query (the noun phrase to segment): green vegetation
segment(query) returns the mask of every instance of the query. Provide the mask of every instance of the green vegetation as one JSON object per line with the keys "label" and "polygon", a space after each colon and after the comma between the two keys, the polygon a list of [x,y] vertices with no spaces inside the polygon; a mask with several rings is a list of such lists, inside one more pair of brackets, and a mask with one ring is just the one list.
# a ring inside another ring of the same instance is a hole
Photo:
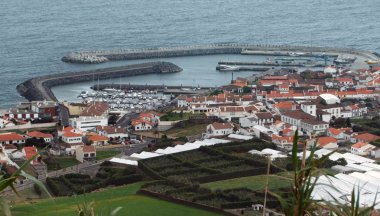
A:
{"label": "green vegetation", "polygon": [[195,116],[199,114],[185,113],[183,111],[177,112],[173,112],[171,111],[162,116],[160,118],[161,121],[173,121],[184,120],[188,120],[191,116]]}
{"label": "green vegetation", "polygon": [[171,136],[174,137],[183,137],[196,135],[201,134],[205,132],[207,127],[207,124],[197,124],[193,125],[189,124],[184,127],[176,127],[166,131],[166,134]]}
{"label": "green vegetation", "polygon": [[[227,209],[236,208],[244,208],[252,205],[252,203],[263,203],[263,192],[257,192],[244,188],[237,188],[222,190],[218,189],[213,191],[205,187],[201,187],[196,184],[191,184],[175,181],[170,180],[168,181],[161,181],[149,183],[143,186],[144,191],[145,190],[163,194],[171,197],[189,201],[189,202],[202,204],[204,205],[213,206],[217,208]],[[273,198],[275,197],[270,197],[269,200],[271,206],[274,208],[280,204]]]}
{"label": "green vegetation", "polygon": [[61,169],[73,166],[78,165],[80,162],[73,157],[49,157],[42,160],[47,164],[47,167],[48,171],[52,171]]}
{"label": "green vegetation", "polygon": [[168,215],[184,215],[182,216],[192,215],[209,216],[218,214],[189,207],[140,195],[135,195],[143,183],[136,183],[130,185],[113,188],[74,197],[64,197],[53,200],[44,200],[36,202],[20,204],[13,207],[12,210],[15,216],[29,215],[48,216],[52,215],[69,216],[76,215],[79,204],[85,202],[94,202],[95,215],[99,215],[103,212],[108,212],[121,206],[122,208],[117,215],[136,216],[144,215],[145,216]]}
{"label": "green vegetation", "polygon": [[369,133],[375,134],[380,136],[380,117],[375,117],[371,119],[351,119],[351,123],[355,126],[352,127],[354,132],[358,132],[365,131]]}
{"label": "green vegetation", "polygon": [[[199,149],[171,155],[148,159],[140,161],[140,165],[145,166],[145,171],[153,177],[166,178],[186,179],[192,181],[199,181],[198,178],[202,177],[202,181],[212,181],[211,179],[205,180],[203,179],[218,174],[229,174],[238,173],[241,171],[249,171],[253,174],[259,175],[265,173],[266,167],[265,158],[250,158],[233,155],[234,153],[256,149],[261,149],[271,144],[264,143],[260,140],[252,140],[245,142],[241,142],[222,144],[210,147],[202,147]],[[229,178],[239,177],[241,176],[229,176]],[[277,171],[277,169],[273,167],[273,171]]]}
{"label": "green vegetation", "polygon": [[109,162],[103,162],[100,167],[95,177],[92,178],[88,175],[76,173],[63,175],[58,177],[48,177],[46,180],[47,185],[54,195],[59,196],[67,196],[76,194],[80,194],[89,192],[112,185],[117,186],[132,183],[139,181],[143,179],[142,175],[138,173],[136,167],[126,166],[116,166]]}
{"label": "green vegetation", "polygon": [[[228,189],[232,189],[237,187],[241,187],[249,189],[255,191],[259,191],[264,190],[266,181],[266,175],[257,175],[259,176],[254,176],[244,177],[212,182],[201,185],[204,187],[210,188],[212,190],[221,189],[223,190]],[[291,179],[276,175],[270,175],[269,178],[269,184],[268,188],[271,190],[281,188],[289,188],[291,184],[292,180]]]}
{"label": "green vegetation", "polygon": [[100,160],[112,157],[117,155],[121,153],[118,151],[108,150],[104,150],[106,151],[97,151],[96,154],[96,160]]}

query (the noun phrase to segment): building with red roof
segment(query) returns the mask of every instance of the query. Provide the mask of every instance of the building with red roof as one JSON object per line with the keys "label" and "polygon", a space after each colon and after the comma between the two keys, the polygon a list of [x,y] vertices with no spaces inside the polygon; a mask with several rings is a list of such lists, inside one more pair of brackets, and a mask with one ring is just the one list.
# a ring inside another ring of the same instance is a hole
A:
{"label": "building with red roof", "polygon": [[363,134],[359,134],[355,137],[358,143],[359,142],[364,142],[368,143],[373,141],[380,140],[380,136],[375,135],[370,133],[361,133]]}
{"label": "building with red roof", "polygon": [[336,139],[332,137],[319,137],[317,140],[317,147],[326,149],[333,150],[337,149],[339,146],[337,144],[337,139]]}
{"label": "building with red roof", "polygon": [[151,122],[145,119],[139,118],[141,119],[136,119],[132,120],[132,123],[131,123],[134,128],[135,131],[139,131],[150,130],[152,129],[154,124]]}
{"label": "building with red roof", "polygon": [[89,141],[90,141],[92,145],[97,146],[101,146],[108,145],[108,137],[104,136],[94,133],[91,133],[87,135],[88,142]]}
{"label": "building with red roof", "polygon": [[85,145],[77,148],[75,153],[76,155],[76,159],[81,162],[83,163],[85,161],[92,161],[96,160],[96,148],[94,146],[90,145]]}
{"label": "building with red roof", "polygon": [[37,148],[35,146],[31,146],[29,147],[24,147],[22,151],[24,153],[26,161],[27,160],[29,160],[33,158],[34,157],[35,157],[31,162],[32,165],[40,164],[39,159],[38,161],[38,157],[39,157]]}
{"label": "building with red roof", "polygon": [[37,131],[33,131],[31,132],[27,132],[26,136],[29,138],[34,138],[38,139],[43,138],[46,143],[50,143],[52,141],[53,137],[53,135],[45,133],[44,133]]}
{"label": "building with red roof", "polygon": [[364,142],[358,142],[351,146],[351,153],[354,154],[362,156],[370,156],[372,153],[377,147],[368,143]]}
{"label": "building with red roof", "polygon": [[278,148],[287,150],[288,151],[292,149],[294,139],[293,136],[281,136],[273,134],[272,137],[272,142],[275,143]]}
{"label": "building with red roof", "polygon": [[234,131],[234,125],[231,123],[223,123],[215,122],[213,123],[208,125],[206,131],[209,137],[218,136],[226,136],[233,133]]}
{"label": "building with red roof", "polygon": [[8,144],[24,144],[26,139],[25,137],[14,132],[9,132],[11,133],[1,133],[0,136],[0,143],[1,145]]}

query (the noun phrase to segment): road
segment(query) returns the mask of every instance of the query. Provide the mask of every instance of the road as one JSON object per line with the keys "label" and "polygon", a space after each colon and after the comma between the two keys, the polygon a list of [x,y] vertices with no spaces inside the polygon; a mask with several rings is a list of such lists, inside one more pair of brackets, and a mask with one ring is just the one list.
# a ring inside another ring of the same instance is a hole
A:
{"label": "road", "polygon": [[125,128],[129,126],[127,125],[131,125],[130,124],[133,118],[134,119],[135,119],[139,117],[139,114],[137,113],[128,113],[126,114],[117,121],[116,126],[116,127],[120,127]]}
{"label": "road", "polygon": [[138,153],[142,151],[146,146],[147,148],[150,143],[151,145],[151,139],[146,139],[148,140],[144,140],[144,142],[139,144],[133,144],[126,146],[126,148],[124,150],[124,155],[130,156],[131,155],[134,153]]}

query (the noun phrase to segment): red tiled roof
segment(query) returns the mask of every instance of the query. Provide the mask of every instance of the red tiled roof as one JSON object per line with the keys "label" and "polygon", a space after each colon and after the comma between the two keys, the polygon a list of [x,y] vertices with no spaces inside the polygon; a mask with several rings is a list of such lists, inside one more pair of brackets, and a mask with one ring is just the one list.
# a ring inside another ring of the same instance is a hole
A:
{"label": "red tiled roof", "polygon": [[367,143],[363,142],[359,142],[351,146],[353,148],[357,148],[358,149],[363,147],[369,144]]}
{"label": "red tiled roof", "polygon": [[356,139],[366,141],[364,142],[369,142],[374,141],[380,139],[380,136],[378,136],[373,134],[367,133],[362,133],[364,134],[360,134],[356,136]]}
{"label": "red tiled roof", "polygon": [[104,131],[108,134],[122,133],[126,133],[125,129],[123,128],[118,128],[110,126],[98,126],[96,127],[97,131]]}
{"label": "red tiled roof", "polygon": [[223,129],[231,129],[235,127],[230,123],[224,123],[214,122],[212,125],[214,129],[218,130]]}
{"label": "red tiled roof", "polygon": [[94,146],[90,145],[84,145],[83,148],[83,153],[89,153],[96,152],[96,148]]}
{"label": "red tiled roof", "polygon": [[28,160],[32,158],[34,156],[38,154],[38,152],[35,146],[30,146],[32,147],[24,147],[24,149],[26,160]]}
{"label": "red tiled roof", "polygon": [[80,137],[83,135],[75,133],[74,133],[70,131],[68,132],[66,132],[62,135],[65,137]]}
{"label": "red tiled roof", "polygon": [[334,128],[328,128],[328,130],[329,130],[331,134],[336,135],[338,135],[342,133],[343,132],[345,132],[343,130]]}
{"label": "red tiled roof", "polygon": [[6,133],[0,134],[0,141],[9,141],[20,140],[24,140],[26,139],[22,136],[16,133],[12,132],[10,133]]}
{"label": "red tiled roof", "polygon": [[96,134],[92,134],[88,136],[88,140],[93,141],[108,141],[108,137],[103,136]]}
{"label": "red tiled roof", "polygon": [[46,134],[38,131],[33,131],[26,134],[29,135],[27,136],[38,138],[52,138],[54,137],[50,134]]}
{"label": "red tiled roof", "polygon": [[319,137],[317,141],[318,145],[322,147],[323,147],[331,143],[337,143],[337,140],[335,138],[331,137]]}
{"label": "red tiled roof", "polygon": [[88,103],[86,109],[82,111],[81,115],[84,116],[100,116],[107,112],[109,107],[108,108],[108,104],[104,102],[90,102],[92,103]]}
{"label": "red tiled roof", "polygon": [[272,106],[279,108],[277,109],[289,109],[289,110],[293,108],[294,103],[292,102],[284,101],[286,102],[279,102]]}
{"label": "red tiled roof", "polygon": [[154,124],[144,119],[140,119],[142,118],[138,119],[134,119],[132,122],[132,126],[135,126],[140,124],[143,123],[147,124],[152,126]]}

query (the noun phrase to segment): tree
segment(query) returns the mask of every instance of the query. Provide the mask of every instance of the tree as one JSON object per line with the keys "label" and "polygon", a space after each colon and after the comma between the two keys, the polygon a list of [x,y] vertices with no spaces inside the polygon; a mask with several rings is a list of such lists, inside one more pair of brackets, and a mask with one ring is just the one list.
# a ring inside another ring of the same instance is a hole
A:
{"label": "tree", "polygon": [[353,126],[351,124],[350,118],[347,118],[346,122],[346,126],[349,127]]}
{"label": "tree", "polygon": [[247,94],[248,93],[252,93],[252,88],[248,87],[249,86],[244,86],[243,89],[243,93]]}

